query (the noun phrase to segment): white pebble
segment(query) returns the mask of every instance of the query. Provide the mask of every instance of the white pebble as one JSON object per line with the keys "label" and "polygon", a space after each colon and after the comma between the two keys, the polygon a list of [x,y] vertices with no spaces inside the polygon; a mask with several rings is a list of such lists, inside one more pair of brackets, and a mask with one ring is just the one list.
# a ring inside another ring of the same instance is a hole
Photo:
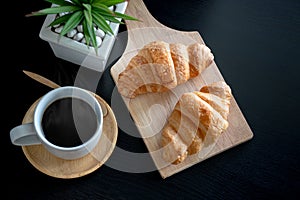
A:
{"label": "white pebble", "polygon": [[[100,47],[102,43],[102,39],[98,36],[96,36],[96,42],[98,47]],[[81,41],[81,43],[86,44],[87,44],[85,39],[84,37]],[[92,46],[91,44],[91,40],[89,45]]]}
{"label": "white pebble", "polygon": [[77,30],[75,29],[72,30],[67,33],[67,36],[71,38],[74,37],[74,36],[77,32]]}
{"label": "white pebble", "polygon": [[60,25],[61,24],[57,24],[52,26],[55,28],[58,28]]}
{"label": "white pebble", "polygon": [[100,47],[102,43],[102,41],[101,37],[97,36],[96,37],[97,46]]}
{"label": "white pebble", "polygon": [[82,25],[78,25],[77,28],[77,29],[79,32],[83,32],[83,26]]}
{"label": "white pebble", "polygon": [[109,8],[109,10],[114,11],[114,6],[107,7]]}
{"label": "white pebble", "polygon": [[84,37],[81,41],[81,43],[86,44],[86,39]]}
{"label": "white pebble", "polygon": [[69,13],[67,12],[61,12],[63,13],[59,13],[59,15],[60,17],[65,15]]}
{"label": "white pebble", "polygon": [[97,37],[98,35],[101,39],[102,38],[105,36],[105,32],[102,30],[98,28],[95,30],[97,32],[95,33]]}
{"label": "white pebble", "polygon": [[56,28],[55,27],[55,32],[58,33],[60,33],[62,31],[63,27],[64,26],[60,26]]}
{"label": "white pebble", "polygon": [[85,36],[83,34],[79,32],[80,33],[74,34],[76,35],[72,38],[77,41],[83,40],[81,39]]}

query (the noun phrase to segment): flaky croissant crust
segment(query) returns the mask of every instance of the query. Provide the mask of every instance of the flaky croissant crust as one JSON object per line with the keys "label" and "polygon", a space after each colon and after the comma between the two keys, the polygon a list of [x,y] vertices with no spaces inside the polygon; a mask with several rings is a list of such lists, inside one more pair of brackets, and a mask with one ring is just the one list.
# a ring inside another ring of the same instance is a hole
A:
{"label": "flaky croissant crust", "polygon": [[214,57],[209,48],[203,44],[196,43],[186,46],[179,43],[171,43],[171,44],[161,41],[153,41],[143,47],[130,61],[124,71],[119,74],[118,81],[118,89],[121,94],[122,95],[129,98],[133,98],[141,94],[152,92],[165,92],[175,87],[180,84],[184,83],[190,79],[197,76],[213,62]]}
{"label": "flaky croissant crust", "polygon": [[230,87],[223,81],[219,81],[203,87],[198,91],[186,93],[181,96],[168,119],[168,120],[162,131],[161,144],[163,148],[163,157],[165,161],[175,164],[181,163],[188,156],[200,152],[204,145],[208,145],[216,141],[220,134],[226,130],[229,124],[227,120],[229,112],[230,100],[232,95]]}

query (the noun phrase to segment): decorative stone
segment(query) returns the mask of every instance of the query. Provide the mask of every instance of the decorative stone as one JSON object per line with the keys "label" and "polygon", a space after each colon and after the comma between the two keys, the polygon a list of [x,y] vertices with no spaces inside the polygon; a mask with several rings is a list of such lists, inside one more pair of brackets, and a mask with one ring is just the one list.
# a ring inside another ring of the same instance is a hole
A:
{"label": "decorative stone", "polygon": [[74,36],[77,32],[77,31],[78,30],[74,29],[72,30],[67,33],[67,37],[73,38]]}
{"label": "decorative stone", "polygon": [[61,32],[63,28],[63,26],[60,26],[56,28],[53,30],[57,33],[61,33]]}
{"label": "decorative stone", "polygon": [[[100,47],[102,43],[102,39],[98,36],[96,36],[96,42],[98,47]],[[86,44],[87,44],[86,40],[84,37],[81,41],[81,43]],[[89,46],[92,46],[90,43]]]}
{"label": "decorative stone", "polygon": [[104,38],[105,34],[106,33],[102,30],[98,28],[97,27],[95,31],[96,33],[95,32],[96,36],[99,36],[100,38]]}
{"label": "decorative stone", "polygon": [[69,13],[65,12],[61,12],[63,13],[59,13],[59,15],[60,17],[65,15]]}
{"label": "decorative stone", "polygon": [[84,37],[81,41],[81,43],[86,44],[87,44],[86,41],[86,39]]}
{"label": "decorative stone", "polygon": [[77,29],[79,32],[83,32],[83,26],[82,25],[78,25],[77,28]]}
{"label": "decorative stone", "polygon": [[84,36],[83,33],[79,32],[76,34],[75,35],[73,38],[74,40],[78,41],[82,40]]}
{"label": "decorative stone", "polygon": [[114,9],[114,6],[110,6],[109,9],[109,10],[114,11],[115,7]]}
{"label": "decorative stone", "polygon": [[58,28],[60,25],[61,24],[57,24],[52,26],[55,28]]}
{"label": "decorative stone", "polygon": [[96,37],[97,46],[100,47],[102,43],[102,41],[101,37],[97,36]]}

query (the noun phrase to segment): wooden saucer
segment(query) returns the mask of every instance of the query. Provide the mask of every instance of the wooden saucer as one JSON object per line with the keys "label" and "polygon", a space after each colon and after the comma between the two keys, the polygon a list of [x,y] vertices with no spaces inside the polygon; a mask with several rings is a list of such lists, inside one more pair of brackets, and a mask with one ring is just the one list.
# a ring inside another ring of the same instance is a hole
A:
{"label": "wooden saucer", "polygon": [[[104,112],[103,133],[100,139],[98,144],[92,152],[85,156],[81,158],[73,160],[67,160],[61,159],[55,156],[50,153],[41,145],[22,146],[22,149],[26,157],[33,166],[40,171],[48,175],[53,177],[67,179],[81,177],[90,173],[94,171],[103,165],[111,155],[116,144],[118,132],[118,128],[115,116],[111,108],[101,97],[97,96],[97,98],[102,107],[106,108],[107,112]],[[34,110],[37,104],[40,99],[33,103],[26,113],[23,119],[22,123],[29,123],[33,121],[33,116]]]}

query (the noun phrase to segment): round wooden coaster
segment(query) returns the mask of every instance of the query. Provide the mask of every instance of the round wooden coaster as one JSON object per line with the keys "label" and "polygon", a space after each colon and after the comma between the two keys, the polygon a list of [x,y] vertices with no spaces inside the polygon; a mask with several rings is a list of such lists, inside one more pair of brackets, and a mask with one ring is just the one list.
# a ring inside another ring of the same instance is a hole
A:
{"label": "round wooden coaster", "polygon": [[[118,132],[118,128],[115,116],[112,110],[108,104],[100,97],[96,95],[96,97],[101,105],[104,115],[103,128],[103,132],[98,144],[92,152],[85,156],[81,158],[73,160],[65,160],[57,157],[48,152],[42,145],[21,146],[26,157],[33,166],[40,171],[52,177],[68,179],[73,178],[81,177],[90,173],[94,171],[103,165],[111,155],[116,144]],[[37,104],[40,99],[33,103],[26,113],[23,119],[22,123],[28,123],[33,121],[33,116],[34,110]]]}

